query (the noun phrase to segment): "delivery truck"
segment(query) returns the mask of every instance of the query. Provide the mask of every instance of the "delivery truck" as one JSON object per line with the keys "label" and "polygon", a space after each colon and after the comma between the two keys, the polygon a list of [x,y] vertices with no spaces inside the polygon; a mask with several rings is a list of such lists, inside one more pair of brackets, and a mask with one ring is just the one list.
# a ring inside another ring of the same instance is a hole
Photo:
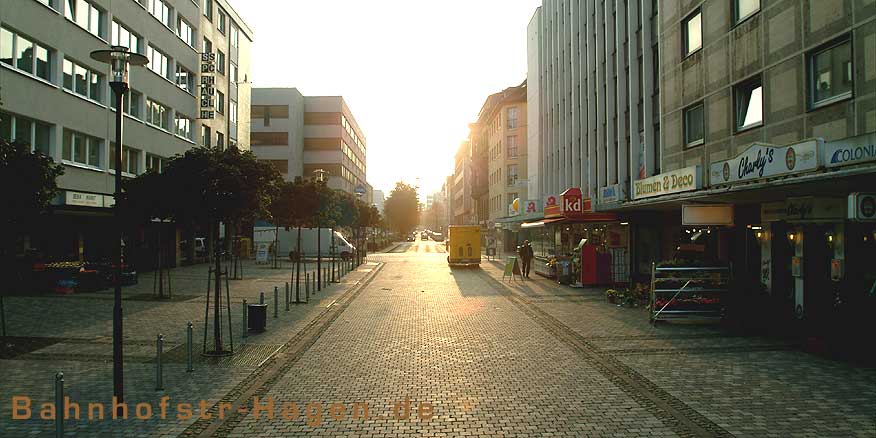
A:
{"label": "delivery truck", "polygon": [[471,266],[480,265],[481,257],[481,231],[479,226],[470,226],[450,225],[448,232],[448,239],[446,243],[446,249],[448,253],[447,261],[450,266]]}
{"label": "delivery truck", "polygon": [[[337,257],[347,260],[351,258],[355,250],[354,246],[349,243],[340,232],[335,231],[333,236],[331,228],[301,228],[301,251],[298,251],[298,228],[291,228],[287,231],[283,226],[278,229],[273,225],[263,221],[258,221],[254,227],[253,238],[254,245],[257,249],[260,244],[269,246],[268,253],[275,253],[281,256],[288,256],[293,261],[299,252],[306,258],[316,258],[318,249],[323,258],[328,258],[333,254]],[[321,241],[317,245],[317,235]]]}

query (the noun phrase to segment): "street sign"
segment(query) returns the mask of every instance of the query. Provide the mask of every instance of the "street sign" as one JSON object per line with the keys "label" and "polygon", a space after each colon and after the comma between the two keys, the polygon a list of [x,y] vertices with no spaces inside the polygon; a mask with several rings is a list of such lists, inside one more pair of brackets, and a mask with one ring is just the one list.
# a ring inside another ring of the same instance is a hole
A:
{"label": "street sign", "polygon": [[366,194],[367,192],[366,188],[365,187],[361,185],[357,185],[354,189],[354,193],[357,195],[362,196]]}

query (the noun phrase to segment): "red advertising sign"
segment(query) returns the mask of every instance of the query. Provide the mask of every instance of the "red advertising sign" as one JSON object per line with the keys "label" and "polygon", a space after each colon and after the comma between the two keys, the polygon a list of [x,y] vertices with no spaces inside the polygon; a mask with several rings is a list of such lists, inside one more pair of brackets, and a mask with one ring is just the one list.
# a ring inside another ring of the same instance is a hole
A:
{"label": "red advertising sign", "polygon": [[557,197],[550,195],[552,196],[548,196],[545,203],[544,214],[546,218],[562,216],[563,212],[562,207],[558,202]]}
{"label": "red advertising sign", "polygon": [[584,199],[582,191],[576,187],[568,189],[560,195],[562,203],[562,214],[566,217],[573,217],[582,216],[585,212],[589,212],[591,208],[590,199]]}

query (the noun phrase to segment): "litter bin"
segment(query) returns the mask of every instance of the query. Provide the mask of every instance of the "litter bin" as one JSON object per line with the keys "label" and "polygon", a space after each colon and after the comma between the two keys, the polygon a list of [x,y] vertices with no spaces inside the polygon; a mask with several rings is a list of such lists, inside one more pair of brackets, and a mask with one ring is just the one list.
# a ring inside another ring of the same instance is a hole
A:
{"label": "litter bin", "polygon": [[258,332],[263,332],[266,330],[267,310],[267,304],[248,304],[247,314],[248,328],[249,331]]}

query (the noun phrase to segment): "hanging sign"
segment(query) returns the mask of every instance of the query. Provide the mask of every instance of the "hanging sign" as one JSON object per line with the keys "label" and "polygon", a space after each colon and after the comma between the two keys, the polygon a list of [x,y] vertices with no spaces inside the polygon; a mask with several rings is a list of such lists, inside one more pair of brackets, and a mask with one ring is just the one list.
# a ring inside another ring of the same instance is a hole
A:
{"label": "hanging sign", "polygon": [[619,183],[605,187],[600,188],[599,195],[599,199],[600,203],[608,203],[617,202],[621,200],[621,192]]}
{"label": "hanging sign", "polygon": [[818,144],[823,142],[819,139],[813,139],[791,145],[780,147],[758,143],[752,144],[748,149],[732,159],[713,163],[710,167],[710,185],[717,185],[754,180],[813,170],[819,166]]}
{"label": "hanging sign", "polygon": [[696,165],[670,172],[660,174],[641,180],[635,181],[633,199],[640,199],[688,191],[697,190],[702,188],[702,181],[700,177],[700,166]]}
{"label": "hanging sign", "polygon": [[216,57],[215,53],[201,53],[201,60],[200,96],[200,108],[199,119],[213,119],[215,116],[214,106],[215,84],[215,61]]}

